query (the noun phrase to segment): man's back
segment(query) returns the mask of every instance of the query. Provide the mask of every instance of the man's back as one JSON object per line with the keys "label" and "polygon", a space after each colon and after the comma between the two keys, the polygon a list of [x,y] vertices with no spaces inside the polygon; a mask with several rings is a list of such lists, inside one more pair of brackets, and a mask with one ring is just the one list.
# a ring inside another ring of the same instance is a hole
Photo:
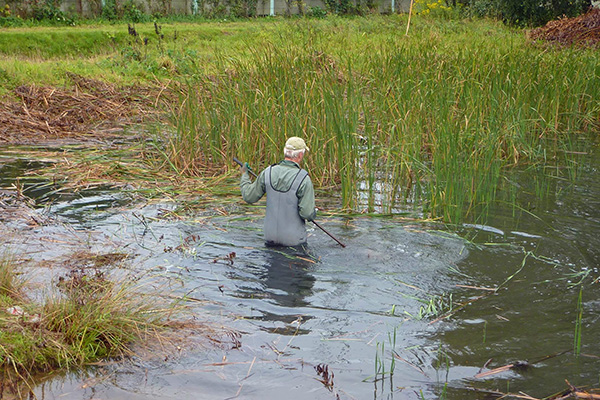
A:
{"label": "man's back", "polygon": [[265,240],[274,244],[293,246],[306,242],[306,233],[304,225],[306,220],[314,220],[316,213],[313,184],[307,172],[300,167],[304,154],[308,149],[304,141],[297,137],[292,137],[287,140],[284,152],[285,159],[279,163],[268,167],[259,174],[256,180],[252,182],[249,176],[247,167],[242,167],[242,174],[240,186],[243,199],[249,203],[254,203],[261,199],[266,192],[267,195],[267,207],[265,221]]}

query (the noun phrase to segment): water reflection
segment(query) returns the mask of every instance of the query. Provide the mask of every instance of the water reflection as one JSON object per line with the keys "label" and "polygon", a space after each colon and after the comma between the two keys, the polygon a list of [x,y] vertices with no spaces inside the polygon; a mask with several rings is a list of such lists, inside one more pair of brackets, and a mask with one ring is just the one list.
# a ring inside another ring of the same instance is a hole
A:
{"label": "water reflection", "polygon": [[309,259],[310,255],[302,249],[287,249],[267,249],[265,252],[265,268],[260,277],[266,291],[270,293],[270,298],[280,306],[292,308],[305,307],[311,304],[305,300],[312,294],[312,289],[314,285],[315,279],[310,273],[312,267],[315,263]]}
{"label": "water reflection", "polygon": [[309,299],[313,293],[313,289],[316,279],[312,273],[315,263],[306,249],[298,248],[271,247],[254,252],[251,257],[258,261],[259,265],[246,265],[244,272],[240,271],[234,279],[244,281],[238,284],[238,290],[233,296],[252,300],[251,310],[260,314],[245,317],[250,320],[260,321],[260,329],[269,332],[286,335],[307,334],[311,331],[299,328],[303,323],[312,318],[311,313],[307,308],[312,307]]}

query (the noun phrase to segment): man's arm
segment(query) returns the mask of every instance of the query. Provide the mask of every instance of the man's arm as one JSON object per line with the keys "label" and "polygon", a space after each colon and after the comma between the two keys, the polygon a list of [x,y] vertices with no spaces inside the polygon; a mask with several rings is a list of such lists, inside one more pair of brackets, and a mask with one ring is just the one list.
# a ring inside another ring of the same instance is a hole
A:
{"label": "man's arm", "polygon": [[309,176],[307,176],[302,183],[299,188],[297,193],[298,197],[299,215],[304,219],[310,221],[314,220],[316,216],[316,212],[314,194],[314,188],[311,180]]}
{"label": "man's arm", "polygon": [[262,171],[254,182],[252,182],[247,171],[242,174],[240,182],[240,186],[243,200],[251,204],[256,202],[261,199],[265,192],[264,175],[264,171]]}

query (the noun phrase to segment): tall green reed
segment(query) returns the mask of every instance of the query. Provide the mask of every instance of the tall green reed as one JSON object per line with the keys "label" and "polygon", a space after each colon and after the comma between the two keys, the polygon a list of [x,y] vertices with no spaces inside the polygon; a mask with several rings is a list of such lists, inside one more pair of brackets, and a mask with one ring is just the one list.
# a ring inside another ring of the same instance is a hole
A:
{"label": "tall green reed", "polygon": [[[376,343],[375,368],[375,372],[373,376],[374,381],[385,380],[388,376],[390,380],[390,383],[395,371],[395,360],[397,356],[396,349],[397,328],[395,327],[392,333],[388,333],[388,344],[391,348],[390,353],[390,360],[388,365],[386,367],[386,360],[385,341]],[[371,377],[365,378],[370,379]]]}
{"label": "tall green reed", "polygon": [[[411,206],[421,210],[428,216],[453,221],[480,216],[494,199],[502,175],[516,165],[545,163],[569,146],[569,138],[596,125],[600,107],[595,95],[600,89],[597,54],[567,50],[541,50],[520,42],[497,47],[465,42],[462,37],[441,42],[432,32],[411,38],[389,32],[388,36],[372,42],[360,30],[368,31],[363,21],[354,26],[349,22],[342,22],[317,33],[311,22],[280,27],[280,34],[289,33],[289,41],[274,40],[265,46],[254,50],[249,58],[221,60],[218,75],[201,78],[189,86],[174,117],[178,132],[165,138],[168,153],[179,172],[197,175],[224,168],[233,154],[248,161],[259,169],[280,159],[282,145],[287,137],[297,135],[306,138],[312,151],[307,160],[307,167],[318,187],[336,187],[340,194],[342,207],[348,210],[388,213]],[[354,48],[339,48],[340,44],[353,44]],[[327,44],[327,37],[337,44]]]}

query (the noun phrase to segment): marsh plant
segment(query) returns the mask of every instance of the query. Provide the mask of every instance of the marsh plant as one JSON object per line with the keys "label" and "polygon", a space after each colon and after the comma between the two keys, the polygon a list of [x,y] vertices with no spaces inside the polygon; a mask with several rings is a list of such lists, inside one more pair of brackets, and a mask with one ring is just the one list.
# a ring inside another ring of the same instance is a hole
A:
{"label": "marsh plant", "polygon": [[443,293],[439,295],[428,295],[428,297],[424,298],[413,296],[406,296],[416,300],[421,304],[419,307],[418,313],[413,314],[405,310],[405,314],[417,320],[436,318],[440,317],[445,314],[451,313],[454,308],[453,295],[452,293]]}
{"label": "marsh plant", "polygon": [[391,379],[394,375],[396,359],[395,355],[396,353],[396,346],[397,328],[394,328],[393,332],[388,333],[387,343],[388,345],[388,353],[386,353],[386,341],[376,343],[375,368],[375,373],[373,377],[374,381],[384,380],[389,377]]}
{"label": "marsh plant", "polygon": [[375,19],[357,23],[333,20],[307,20],[277,27],[276,34],[287,39],[282,43],[274,39],[251,51],[249,57],[217,57],[216,75],[196,75],[180,98],[180,105],[173,113],[174,131],[161,138],[168,165],[183,175],[210,175],[229,166],[234,155],[258,169],[277,161],[286,137],[296,135],[305,136],[312,151],[306,164],[318,188],[337,188],[343,210],[388,213],[409,209],[419,210],[426,216],[451,221],[479,217],[493,201],[506,173],[520,165],[533,166],[553,160],[568,158],[572,138],[595,129],[600,108],[596,95],[600,89],[597,53],[572,49],[551,50],[538,48],[502,30],[478,40],[461,22],[441,21],[427,25],[415,21],[414,31],[409,37],[399,33],[404,22],[399,17],[381,21],[377,35],[369,39]]}
{"label": "marsh plant", "polygon": [[22,293],[22,289],[26,282],[17,272],[14,259],[10,253],[0,254],[0,297],[5,302],[9,302],[14,299],[19,299]]}
{"label": "marsh plant", "polygon": [[140,294],[143,290],[139,283],[132,280],[112,281],[98,271],[79,270],[64,277],[59,282],[59,290],[44,297],[43,301],[35,301],[27,298],[21,289],[23,285],[19,283],[14,262],[3,258],[0,262],[0,276],[2,280],[0,298],[0,365],[3,371],[3,379],[7,382],[19,377],[24,378],[37,372],[48,372],[57,369],[71,369],[109,357],[122,357],[132,355],[134,346],[142,345],[150,338],[160,339],[165,329],[167,317],[176,309],[169,307],[162,307]]}

